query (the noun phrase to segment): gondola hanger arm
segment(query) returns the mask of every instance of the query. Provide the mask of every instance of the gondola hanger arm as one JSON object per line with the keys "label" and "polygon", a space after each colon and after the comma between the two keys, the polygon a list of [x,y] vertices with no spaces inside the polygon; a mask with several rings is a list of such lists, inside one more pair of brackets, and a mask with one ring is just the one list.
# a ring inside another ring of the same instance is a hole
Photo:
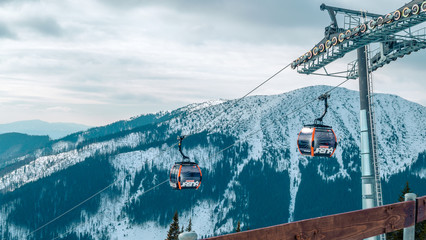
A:
{"label": "gondola hanger arm", "polygon": [[187,157],[187,156],[183,154],[182,149],[182,142],[185,137],[184,135],[182,136],[178,136],[179,144],[178,143],[179,148],[179,152],[180,152],[184,160],[187,159],[189,159],[189,157]]}
{"label": "gondola hanger arm", "polygon": [[323,119],[327,112],[328,108],[328,103],[327,99],[330,98],[330,94],[326,93],[318,97],[318,100],[323,100],[325,104],[325,109],[323,113],[319,118],[315,119],[315,124],[322,124]]}

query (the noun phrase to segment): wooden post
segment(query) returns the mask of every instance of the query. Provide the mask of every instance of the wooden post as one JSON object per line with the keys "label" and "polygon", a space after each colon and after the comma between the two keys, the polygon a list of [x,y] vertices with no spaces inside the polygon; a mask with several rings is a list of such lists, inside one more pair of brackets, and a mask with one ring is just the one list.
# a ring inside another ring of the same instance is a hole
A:
{"label": "wooden post", "polygon": [[421,197],[417,198],[417,218],[416,223],[420,223],[421,222],[426,221],[426,196]]}
{"label": "wooden post", "polygon": [[[415,240],[415,225],[412,226],[404,228],[403,233],[403,240]],[[416,201],[416,194],[412,193],[406,193],[405,196],[405,201]]]}
{"label": "wooden post", "polygon": [[179,234],[178,238],[180,239],[178,240],[197,240],[197,234],[194,232],[184,232],[180,234]]}

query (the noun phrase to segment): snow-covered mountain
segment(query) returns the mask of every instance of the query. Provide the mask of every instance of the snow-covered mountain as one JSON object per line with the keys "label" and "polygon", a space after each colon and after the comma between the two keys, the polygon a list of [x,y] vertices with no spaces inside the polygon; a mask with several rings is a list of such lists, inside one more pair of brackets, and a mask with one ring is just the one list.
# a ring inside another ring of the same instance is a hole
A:
{"label": "snow-covered mountain", "polygon": [[[332,88],[327,86],[315,86],[301,89],[279,95],[247,97],[232,107],[235,101],[213,101],[200,104],[193,104],[174,111],[141,116],[100,128],[95,128],[51,142],[42,148],[15,161],[20,164],[11,167],[0,176],[0,236],[5,239],[165,239],[174,211],[179,211],[180,223],[187,224],[191,217],[194,229],[201,236],[232,232],[239,220],[243,229],[251,229],[313,217],[353,210],[361,209],[361,194],[359,140],[359,93],[342,88],[335,89],[331,94],[329,111],[323,122],[332,126],[340,141],[334,157],[329,159],[304,157],[297,152],[296,142],[298,133],[304,124],[309,124],[323,112],[323,103],[317,101],[304,107],[299,107]],[[426,195],[426,108],[393,95],[376,94],[375,99],[376,126],[379,144],[380,167],[385,204],[395,202],[406,181],[418,195]],[[197,161],[203,172],[203,183],[198,191],[173,191],[168,185],[168,172],[173,163],[182,160],[176,145],[177,135],[189,135],[183,142],[184,152],[192,159]],[[75,206],[87,198],[91,199],[38,231],[34,230]],[[111,184],[112,186],[93,198],[89,197]]]}

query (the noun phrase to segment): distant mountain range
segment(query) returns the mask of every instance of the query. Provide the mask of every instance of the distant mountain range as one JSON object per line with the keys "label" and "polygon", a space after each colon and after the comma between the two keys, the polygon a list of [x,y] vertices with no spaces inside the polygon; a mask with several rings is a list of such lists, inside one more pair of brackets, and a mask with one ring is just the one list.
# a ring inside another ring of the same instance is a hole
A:
{"label": "distant mountain range", "polygon": [[31,135],[44,135],[42,136],[48,135],[52,139],[58,139],[79,131],[83,131],[88,129],[91,127],[86,125],[71,123],[51,123],[39,120],[27,120],[25,121],[20,121],[4,124],[0,124],[0,134],[5,133],[9,133],[13,132],[26,134]]}
{"label": "distant mountain range", "polygon": [[[323,103],[317,101],[301,108],[307,102],[332,88],[328,86],[314,86],[278,95],[248,97],[235,104],[234,100],[192,104],[174,111],[145,115],[76,133],[57,140],[51,140],[39,147],[11,160],[0,172],[0,239],[86,239],[164,240],[175,211],[179,212],[179,223],[187,225],[191,217],[193,229],[201,236],[233,232],[239,221],[243,230],[264,227],[292,221],[361,209],[361,178],[359,104],[359,92],[337,87],[331,94],[328,111],[323,123],[332,126],[340,141],[333,158],[308,157],[300,155],[296,145],[298,133],[304,124],[309,124],[323,112]],[[384,204],[396,202],[407,180],[413,192],[421,196],[426,195],[426,107],[389,94],[374,94],[379,162]],[[189,135],[183,142],[183,152],[199,165],[203,174],[203,180],[199,190],[175,191],[168,186],[169,170],[174,163],[183,160],[176,145],[178,135]],[[50,224],[44,225],[70,209],[74,209]],[[93,198],[102,188],[106,190]],[[34,233],[41,226],[46,226]]]}

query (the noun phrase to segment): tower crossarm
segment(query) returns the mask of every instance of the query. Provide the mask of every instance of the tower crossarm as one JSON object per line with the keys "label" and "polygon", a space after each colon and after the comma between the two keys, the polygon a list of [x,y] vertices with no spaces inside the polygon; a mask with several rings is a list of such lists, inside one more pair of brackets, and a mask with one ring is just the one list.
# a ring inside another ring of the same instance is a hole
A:
{"label": "tower crossarm", "polygon": [[292,68],[297,69],[298,72],[304,74],[310,74],[324,67],[330,63],[342,57],[346,54],[354,50],[369,44],[377,42],[385,42],[389,37],[426,21],[426,3],[418,0],[414,0],[395,11],[384,15],[368,13],[364,13],[346,9],[333,7],[322,5],[322,9],[329,11],[330,15],[335,14],[338,10],[347,14],[356,14],[358,18],[363,14],[367,17],[371,17],[371,20],[362,22],[356,27],[349,29],[338,29],[327,36],[318,43],[310,50],[292,63]]}

